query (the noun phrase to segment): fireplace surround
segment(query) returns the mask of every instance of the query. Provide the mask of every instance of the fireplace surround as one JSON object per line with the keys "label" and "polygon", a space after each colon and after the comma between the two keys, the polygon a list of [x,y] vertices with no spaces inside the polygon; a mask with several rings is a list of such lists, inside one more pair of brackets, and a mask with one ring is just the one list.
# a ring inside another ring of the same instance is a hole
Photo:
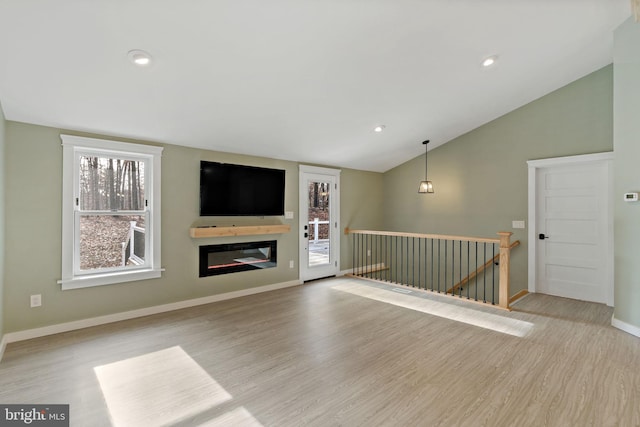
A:
{"label": "fireplace surround", "polygon": [[270,268],[277,267],[277,240],[272,241],[250,242],[212,245],[204,245],[199,247],[199,277],[205,277],[251,270]]}

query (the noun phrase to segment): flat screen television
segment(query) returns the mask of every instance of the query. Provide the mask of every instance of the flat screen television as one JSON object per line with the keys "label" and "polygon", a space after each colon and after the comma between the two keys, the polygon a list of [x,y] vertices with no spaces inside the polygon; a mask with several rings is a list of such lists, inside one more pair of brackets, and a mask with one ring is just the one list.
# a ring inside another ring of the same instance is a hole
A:
{"label": "flat screen television", "polygon": [[282,170],[206,161],[201,161],[200,176],[200,216],[279,216],[284,215],[285,181],[285,171]]}

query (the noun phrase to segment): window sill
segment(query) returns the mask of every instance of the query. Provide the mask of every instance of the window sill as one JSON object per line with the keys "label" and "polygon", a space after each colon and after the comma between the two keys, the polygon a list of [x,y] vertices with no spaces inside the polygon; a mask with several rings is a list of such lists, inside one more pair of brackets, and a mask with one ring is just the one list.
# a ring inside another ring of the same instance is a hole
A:
{"label": "window sill", "polygon": [[63,279],[58,281],[62,290],[69,290],[106,285],[122,283],[149,279],[160,278],[161,274],[164,269],[146,269],[140,270],[104,274],[100,274],[81,276],[69,279]]}

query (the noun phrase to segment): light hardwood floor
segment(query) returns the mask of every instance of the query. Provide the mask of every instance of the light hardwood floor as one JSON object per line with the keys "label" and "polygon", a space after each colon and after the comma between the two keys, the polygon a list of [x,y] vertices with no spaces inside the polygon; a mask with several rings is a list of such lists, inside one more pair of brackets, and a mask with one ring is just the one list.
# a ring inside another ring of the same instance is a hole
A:
{"label": "light hardwood floor", "polygon": [[10,344],[0,365],[0,403],[70,403],[72,426],[178,426],[213,425],[296,426],[640,426],[640,340],[610,326],[612,310],[606,306],[541,295],[530,295],[516,304],[512,313],[418,293],[407,295],[384,286],[345,277],[314,282],[301,286],[113,324]]}

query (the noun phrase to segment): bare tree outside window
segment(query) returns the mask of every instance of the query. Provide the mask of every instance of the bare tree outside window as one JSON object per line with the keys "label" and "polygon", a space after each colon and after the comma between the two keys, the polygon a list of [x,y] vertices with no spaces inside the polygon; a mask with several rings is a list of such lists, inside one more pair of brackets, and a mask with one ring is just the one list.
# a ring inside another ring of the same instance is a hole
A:
{"label": "bare tree outside window", "polygon": [[[310,182],[308,186],[309,208],[309,212],[308,216],[310,222],[317,218],[320,222],[325,222],[329,220],[329,183],[323,182]],[[318,239],[329,239],[329,223],[325,223],[318,226]],[[309,228],[309,239],[312,240],[316,239],[314,226]]]}
{"label": "bare tree outside window", "polygon": [[89,157],[81,156],[80,161],[80,207],[81,211],[124,210],[142,210],[144,203],[144,162],[138,161],[99,157]]}
{"label": "bare tree outside window", "polygon": [[131,265],[144,259],[144,240],[145,214],[134,214],[145,210],[144,161],[92,156],[81,156],[79,170],[80,248],[80,270],[99,269]]}

